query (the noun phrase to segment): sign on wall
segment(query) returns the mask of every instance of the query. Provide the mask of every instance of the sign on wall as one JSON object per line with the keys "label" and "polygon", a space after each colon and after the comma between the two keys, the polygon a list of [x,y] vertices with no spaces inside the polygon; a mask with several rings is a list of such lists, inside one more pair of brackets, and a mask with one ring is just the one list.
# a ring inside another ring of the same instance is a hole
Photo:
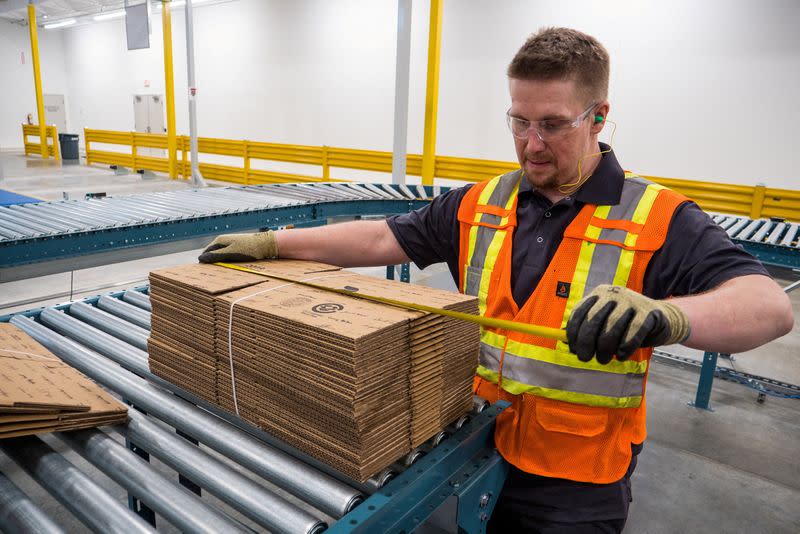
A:
{"label": "sign on wall", "polygon": [[145,49],[150,47],[149,38],[150,34],[148,10],[148,4],[147,2],[137,5],[125,5],[126,17],[125,16],[126,26],[127,46],[128,50],[132,50]]}

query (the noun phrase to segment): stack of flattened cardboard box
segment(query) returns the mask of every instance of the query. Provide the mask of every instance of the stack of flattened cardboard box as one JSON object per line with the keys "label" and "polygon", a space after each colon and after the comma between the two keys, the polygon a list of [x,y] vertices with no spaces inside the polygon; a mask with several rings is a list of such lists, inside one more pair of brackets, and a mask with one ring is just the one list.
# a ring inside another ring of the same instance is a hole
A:
{"label": "stack of flattened cardboard box", "polygon": [[[472,324],[357,298],[359,293],[470,313],[478,312],[476,299],[454,293],[359,275],[320,263],[279,260],[242,265],[267,276],[246,273],[211,265],[191,265],[151,273],[151,298],[153,305],[153,327],[150,343],[151,369],[157,374],[217,404],[360,482],[379,471],[465,413],[471,405],[471,381],[477,363],[478,327]],[[292,283],[302,281],[347,292],[352,296]],[[190,322],[201,313],[208,314],[192,326],[178,328],[178,322]]]}
{"label": "stack of flattened cardboard box", "polygon": [[152,307],[151,332],[148,342],[149,361],[151,372],[212,403],[217,403],[217,370],[215,328],[215,295],[263,282],[262,276],[225,269],[210,265],[197,264],[155,271],[150,274],[150,298]]}
{"label": "stack of flattened cardboard box", "polygon": [[104,390],[76,370],[63,362],[28,335],[11,324],[1,323],[0,328],[0,439],[49,432],[89,428],[105,425],[124,423],[127,419],[127,408]]}

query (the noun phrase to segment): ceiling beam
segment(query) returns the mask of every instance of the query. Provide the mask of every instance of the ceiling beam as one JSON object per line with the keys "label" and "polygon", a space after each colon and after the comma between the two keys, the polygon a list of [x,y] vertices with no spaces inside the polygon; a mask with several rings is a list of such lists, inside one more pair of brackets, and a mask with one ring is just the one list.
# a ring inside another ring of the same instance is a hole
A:
{"label": "ceiling beam", "polygon": [[[19,10],[25,10],[29,2],[28,0],[0,0],[0,14],[12,11]],[[33,3],[39,3],[34,1]]]}

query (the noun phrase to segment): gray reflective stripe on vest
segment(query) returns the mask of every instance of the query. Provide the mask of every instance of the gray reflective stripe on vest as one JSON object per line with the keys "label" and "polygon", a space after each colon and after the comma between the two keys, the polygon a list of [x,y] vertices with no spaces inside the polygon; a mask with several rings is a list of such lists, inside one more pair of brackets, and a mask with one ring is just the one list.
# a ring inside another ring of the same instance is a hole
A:
{"label": "gray reflective stripe on vest", "polygon": [[[609,244],[597,243],[595,247],[589,269],[584,290],[584,296],[601,284],[612,284],[615,278],[622,250],[619,246]],[[636,178],[629,178],[625,180],[619,204],[612,206],[606,220],[622,220],[631,221],[638,206],[650,183]],[[628,232],[624,230],[603,228],[599,235],[599,239],[612,241],[624,244]]]}
{"label": "gray reflective stripe on vest", "polygon": [[[518,356],[506,351],[503,360],[503,377],[520,383],[543,388],[615,398],[639,396],[643,395],[645,374],[623,374],[564,366],[542,361]],[[481,344],[480,363],[486,368],[494,372],[499,372],[499,364],[502,350],[486,344]]]}
{"label": "gray reflective stripe on vest", "polygon": [[626,178],[623,185],[620,201],[617,205],[612,206],[607,217],[608,220],[632,220],[635,211],[641,199],[651,182],[638,178],[633,177],[631,178]]}
{"label": "gray reflective stripe on vest", "polygon": [[[477,273],[483,269],[489,247],[498,229],[481,226],[477,226],[476,233],[475,248],[474,248],[465,282],[465,294],[476,296],[479,290],[481,280]],[[495,206],[501,208],[505,207],[521,175],[521,170],[506,173],[498,179],[499,182],[490,196],[486,205]],[[498,226],[503,218],[493,214],[481,213],[481,222]]]}

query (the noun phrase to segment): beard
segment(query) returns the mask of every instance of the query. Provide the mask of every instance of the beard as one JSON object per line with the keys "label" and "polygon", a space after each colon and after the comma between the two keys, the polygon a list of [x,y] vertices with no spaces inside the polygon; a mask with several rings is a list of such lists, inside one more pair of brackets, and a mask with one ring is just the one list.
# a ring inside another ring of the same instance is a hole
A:
{"label": "beard", "polygon": [[[552,156],[547,154],[542,153],[534,154],[525,152],[522,164],[522,170],[528,182],[535,188],[541,190],[552,190],[557,188],[564,180],[562,173],[557,166]],[[537,162],[544,163],[544,165],[536,165],[532,162]]]}

